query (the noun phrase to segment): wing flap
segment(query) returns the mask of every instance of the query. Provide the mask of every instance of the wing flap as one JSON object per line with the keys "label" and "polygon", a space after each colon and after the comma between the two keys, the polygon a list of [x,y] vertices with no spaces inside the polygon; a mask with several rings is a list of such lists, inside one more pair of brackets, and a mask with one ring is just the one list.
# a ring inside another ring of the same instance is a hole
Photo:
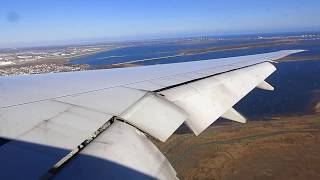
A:
{"label": "wing flap", "polygon": [[187,118],[187,114],[177,106],[159,95],[152,93],[148,93],[130,108],[119,116],[131,124],[137,127],[143,131],[160,140],[164,142],[172,135],[175,131]]}
{"label": "wing flap", "polygon": [[117,121],[115,121],[110,127],[90,143],[83,151],[66,165],[61,171],[56,174],[55,179],[65,179],[65,177],[71,177],[75,179],[99,179],[103,178],[114,179],[176,179],[176,173],[164,155],[159,151],[155,145],[153,145],[145,135],[130,125]]}
{"label": "wing flap", "polygon": [[162,141],[166,141],[167,138],[172,135],[177,128],[186,120],[186,113],[174,104],[159,95],[155,93],[124,87],[116,87],[102,90],[93,93],[89,93],[54,99],[60,102],[91,109],[100,112],[110,114],[121,118],[143,131]]}
{"label": "wing flap", "polygon": [[275,67],[270,63],[267,62],[240,69],[214,76],[173,88],[158,92],[164,95],[169,100],[173,102],[188,114],[188,118],[186,121],[188,125],[194,132],[197,135],[203,131],[217,119],[230,109],[234,105],[247,94],[268,77],[271,73],[275,71]]}

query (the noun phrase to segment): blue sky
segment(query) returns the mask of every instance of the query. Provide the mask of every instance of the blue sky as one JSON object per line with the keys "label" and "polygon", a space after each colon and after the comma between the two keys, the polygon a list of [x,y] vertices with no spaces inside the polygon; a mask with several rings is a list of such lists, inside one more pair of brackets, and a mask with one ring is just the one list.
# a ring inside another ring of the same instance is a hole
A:
{"label": "blue sky", "polygon": [[320,0],[314,0],[196,0],[1,0],[0,5],[0,47],[13,46],[54,44],[74,42],[81,42],[87,40],[93,41],[102,40],[110,41],[117,40],[174,37],[204,35],[238,34],[249,33],[260,33],[294,31],[307,31],[320,30]]}

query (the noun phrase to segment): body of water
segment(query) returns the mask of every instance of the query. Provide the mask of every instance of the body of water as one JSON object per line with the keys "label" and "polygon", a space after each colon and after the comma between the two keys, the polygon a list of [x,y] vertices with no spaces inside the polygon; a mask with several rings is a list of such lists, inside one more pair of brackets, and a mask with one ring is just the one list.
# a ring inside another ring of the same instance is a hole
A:
{"label": "body of water", "polygon": [[320,60],[313,60],[311,61],[298,61],[284,62],[275,64],[277,70],[272,75],[267,78],[267,81],[275,87],[275,91],[267,91],[256,88],[252,91],[244,98],[234,107],[246,116],[253,117],[259,117],[281,115],[304,114],[309,113],[315,100],[316,101],[320,102],[320,99],[314,99],[319,97],[320,83]]}
{"label": "body of water", "polygon": [[[236,109],[248,117],[258,117],[291,114],[301,114],[309,112],[311,103],[314,101],[314,97],[320,97],[316,93],[320,88],[320,60],[283,62],[275,64],[277,71],[266,80],[275,87],[275,91],[271,92],[257,89],[253,91],[236,105]],[[167,56],[172,56],[176,55],[183,50],[190,50],[221,46],[260,42],[265,40],[224,40],[206,43],[182,44],[176,43],[145,45],[117,49],[75,59],[69,62],[75,64],[88,64],[94,67],[105,65],[153,58]],[[312,56],[320,56],[320,40],[313,41],[307,40],[284,45],[278,45],[267,47],[263,47],[223,51],[211,52],[202,54],[155,59],[151,61],[140,62],[137,64],[146,65],[194,61],[230,57],[271,52],[280,50],[295,49],[303,49],[308,51],[292,55],[297,57]]]}

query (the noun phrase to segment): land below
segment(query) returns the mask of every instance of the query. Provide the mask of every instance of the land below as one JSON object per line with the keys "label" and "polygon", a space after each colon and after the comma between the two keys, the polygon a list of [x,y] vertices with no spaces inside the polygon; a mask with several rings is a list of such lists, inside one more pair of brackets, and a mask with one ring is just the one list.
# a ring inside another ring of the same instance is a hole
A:
{"label": "land below", "polygon": [[122,47],[124,46],[112,45],[94,45],[92,46],[84,46],[68,47],[70,46],[62,47],[40,48],[35,48],[15,50],[11,50],[5,51],[0,53],[0,76],[16,75],[48,73],[59,72],[78,71],[87,70],[91,69],[89,65],[85,64],[71,64],[68,62],[72,59],[81,57],[88,56],[101,52],[107,51],[118,48]]}
{"label": "land below", "polygon": [[263,47],[276,46],[283,45],[287,45],[297,43],[299,40],[295,38],[291,38],[293,39],[288,39],[272,40],[264,42],[250,43],[241,44],[237,45],[231,45],[225,46],[211,47],[203,49],[195,50],[189,50],[181,51],[180,54],[183,55],[191,55],[207,53],[221,51],[233,50],[246,49]]}
{"label": "land below", "polygon": [[[301,41],[301,39],[295,38],[286,38],[284,39],[279,39],[253,43],[247,43],[235,45],[217,46],[207,48],[197,49],[196,50],[190,49],[179,51],[176,54],[167,56],[160,56],[151,58],[141,59],[130,60],[126,62],[114,63],[115,64],[102,65],[97,68],[118,68],[125,67],[140,66],[145,62],[159,61],[160,60],[167,61],[167,63],[170,63],[170,59],[173,58],[203,54],[216,52],[223,51],[231,51],[245,49],[250,49],[268,47],[275,47],[283,45],[290,45],[299,44]],[[310,60],[318,60],[320,59],[320,55],[311,55],[307,56],[290,56],[282,58],[277,60],[279,62],[293,61]],[[316,46],[320,44],[315,43],[315,47]]]}
{"label": "land below", "polygon": [[153,140],[160,150],[164,153],[178,173],[178,177],[182,179],[242,179],[246,180],[251,179],[320,179],[320,115],[317,111],[315,113],[304,115],[280,116],[256,121],[250,121],[246,124],[242,124],[230,122],[221,123],[210,127],[200,135],[196,136],[191,133],[175,134],[165,143],[163,143]]}
{"label": "land below", "polygon": [[[267,47],[278,47],[286,45],[296,45],[301,43],[310,45],[319,46],[320,35],[302,35],[300,36],[276,37],[263,38],[265,37],[255,37],[246,39],[240,38],[228,38],[224,39],[218,38],[188,38],[184,39],[168,40],[145,42],[137,42],[117,44],[94,45],[76,46],[57,47],[39,48],[21,49],[4,51],[0,51],[0,76],[31,74],[36,74],[56,72],[79,71],[95,69],[121,68],[126,67],[140,66],[147,62],[152,65],[153,60],[156,64],[159,60],[170,64],[170,60],[179,57],[184,57],[223,51],[230,51],[246,49],[250,50],[251,49]],[[209,43],[214,43],[208,47],[199,49],[195,48],[179,50],[173,52],[145,52],[152,56],[147,58],[137,59],[134,58],[130,59],[131,54],[114,55],[103,58],[97,58],[97,61],[105,61],[105,64],[94,66],[87,64],[76,64],[70,63],[70,60],[81,57],[94,55],[94,54],[127,47],[138,47],[164,45],[171,45],[175,44],[182,45],[194,45],[207,44]],[[291,56],[280,59],[278,61],[318,60],[320,60],[320,56],[316,54],[317,55],[297,56]],[[110,64],[106,58],[119,58],[119,63]],[[228,42],[233,45],[219,45],[220,42]],[[122,58],[126,57],[128,60],[123,62]],[[170,55],[165,55],[161,56],[162,53],[167,54],[173,53]]]}
{"label": "land below", "polygon": [[277,60],[278,62],[282,62],[295,61],[301,61],[316,60],[320,60],[320,55],[316,55],[312,56],[288,56]]}

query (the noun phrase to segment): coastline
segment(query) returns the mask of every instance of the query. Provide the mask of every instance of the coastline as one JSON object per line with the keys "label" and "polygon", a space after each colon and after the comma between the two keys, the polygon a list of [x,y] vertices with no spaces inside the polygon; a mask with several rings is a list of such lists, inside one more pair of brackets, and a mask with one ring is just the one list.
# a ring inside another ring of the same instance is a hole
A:
{"label": "coastline", "polygon": [[[142,59],[138,60],[134,60],[125,62],[111,64],[105,65],[101,65],[97,67],[97,69],[101,69],[105,67],[108,68],[120,68],[136,66],[144,66],[138,63],[144,62],[148,62],[158,60],[171,58],[175,57],[192,56],[190,55],[173,55],[171,56],[167,56],[151,58]],[[320,55],[318,56],[310,56],[292,57],[287,57],[276,60],[276,62],[283,62],[302,61],[316,61],[320,60]],[[169,61],[168,63],[170,63]]]}
{"label": "coastline", "polygon": [[316,56],[290,56],[282,58],[277,60],[277,62],[284,62],[299,61],[315,61],[320,60],[320,55]]}

